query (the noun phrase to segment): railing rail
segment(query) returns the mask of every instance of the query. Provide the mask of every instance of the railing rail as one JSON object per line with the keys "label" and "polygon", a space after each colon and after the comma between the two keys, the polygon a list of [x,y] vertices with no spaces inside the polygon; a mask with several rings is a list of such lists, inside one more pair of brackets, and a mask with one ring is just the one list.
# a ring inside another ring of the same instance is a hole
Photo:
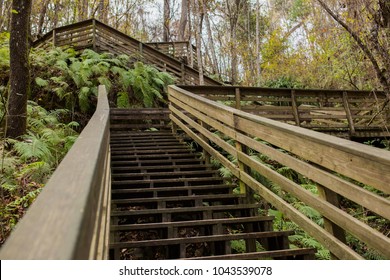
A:
{"label": "railing rail", "polygon": [[[379,252],[386,258],[390,258],[390,238],[339,208],[338,197],[343,197],[390,221],[390,201],[388,197],[390,190],[390,152],[306,129],[293,126],[250,114],[220,104],[175,86],[170,86],[168,91],[170,104],[171,116],[175,131],[179,128],[186,133],[204,149],[206,158],[212,156],[231,171],[233,175],[256,192],[309,234],[315,238],[340,259],[358,259],[363,258],[345,244],[345,231],[349,233]],[[295,197],[321,214],[324,219],[324,228],[318,225],[253,177],[254,171],[277,185],[285,192]],[[256,154],[262,154],[284,166],[289,167],[317,185],[318,194],[314,194],[256,159]],[[363,188],[362,184],[375,188],[381,195]],[[233,156],[238,163],[229,161],[225,154]],[[226,140],[234,140],[235,146],[230,145]]]}
{"label": "railing rail", "polygon": [[[66,46],[73,47],[77,49],[90,48],[101,51],[105,51],[117,54],[126,54],[137,60],[153,65],[161,71],[166,71],[174,76],[183,84],[199,84],[199,72],[191,67],[175,58],[165,54],[156,49],[129,36],[95,19],[91,19],[67,26],[56,28],[33,43],[34,47],[46,48],[52,44],[57,47]],[[207,85],[222,85],[218,82],[204,75],[204,83]]]}
{"label": "railing rail", "polygon": [[104,86],[99,86],[99,97],[96,111],[87,125],[81,133],[71,149],[55,171],[37,199],[30,207],[0,251],[0,259],[108,259],[108,249],[110,192],[109,117],[109,108],[106,90]]}
{"label": "railing rail", "polygon": [[326,90],[320,89],[280,89],[253,87],[243,87],[231,86],[227,87],[211,86],[202,87],[196,86],[180,86],[182,88],[211,100],[224,102],[237,109],[240,109],[246,112],[303,127],[325,132],[336,135],[354,137],[390,137],[390,132],[386,128],[390,123],[390,106],[384,107],[387,102],[387,97],[385,93],[381,91]]}

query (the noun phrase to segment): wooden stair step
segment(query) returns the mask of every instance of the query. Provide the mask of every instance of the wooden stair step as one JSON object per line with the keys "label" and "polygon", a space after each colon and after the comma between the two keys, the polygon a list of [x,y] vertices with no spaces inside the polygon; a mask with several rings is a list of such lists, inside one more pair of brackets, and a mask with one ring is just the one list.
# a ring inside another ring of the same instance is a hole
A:
{"label": "wooden stair step", "polygon": [[245,233],[229,234],[225,234],[206,236],[202,236],[179,238],[173,238],[149,240],[144,240],[121,242],[116,242],[109,244],[110,248],[130,248],[145,247],[162,246],[182,244],[190,244],[208,242],[226,241],[239,240],[257,239],[281,237],[287,237],[293,234],[293,231],[267,231],[265,232]]}
{"label": "wooden stair step", "polygon": [[118,225],[112,225],[109,231],[125,231],[143,229],[149,230],[152,229],[158,229],[170,227],[176,228],[185,227],[207,226],[221,224],[229,225],[234,224],[241,224],[259,222],[261,223],[266,222],[272,222],[274,218],[273,216],[255,216],[251,217],[228,218],[216,219],[195,220],[189,221],[171,222],[151,223],[140,224]]}
{"label": "wooden stair step", "polygon": [[154,159],[157,158],[161,161],[165,160],[176,159],[180,158],[183,159],[194,159],[198,156],[194,154],[184,153],[176,153],[174,154],[152,154],[128,155],[113,155],[110,157],[114,160],[120,159],[124,159],[131,160],[129,159],[138,160]]}
{"label": "wooden stair step", "polygon": [[307,248],[309,249],[287,249],[267,251],[232,254],[222,255],[206,256],[202,257],[184,258],[187,260],[245,260],[266,259],[270,259],[268,258],[274,259],[281,258],[306,260],[310,260],[314,259],[314,254],[316,253],[316,249]]}
{"label": "wooden stair step", "polygon": [[147,172],[139,173],[126,173],[112,174],[112,178],[118,179],[119,178],[132,178],[137,177],[135,178],[144,177],[157,177],[162,178],[160,177],[174,176],[179,177],[186,176],[204,175],[204,177],[212,175],[218,175],[219,173],[218,171],[214,170],[201,170],[199,171],[182,171],[162,172]]}
{"label": "wooden stair step", "polygon": [[129,193],[127,194],[146,193],[160,193],[176,191],[189,191],[193,192],[202,191],[208,191],[213,192],[211,191],[226,190],[231,190],[237,186],[233,185],[225,184],[222,184],[218,185],[214,185],[184,186],[164,187],[144,188],[122,189],[114,189],[110,192],[113,194],[122,194]]}
{"label": "wooden stair step", "polygon": [[156,147],[153,148],[155,149],[139,149],[141,150],[135,149],[129,150],[125,149],[121,150],[112,150],[111,152],[112,156],[119,155],[131,155],[138,156],[155,155],[171,155],[172,153],[177,154],[189,154],[192,152],[185,148],[164,149],[156,149]]}
{"label": "wooden stair step", "polygon": [[240,204],[238,205],[226,205],[204,206],[188,207],[184,208],[180,207],[176,208],[154,209],[137,210],[129,211],[112,211],[111,216],[115,217],[128,216],[145,215],[149,215],[169,213],[181,213],[211,211],[209,212],[219,211],[219,212],[223,211],[227,212],[231,210],[248,210],[260,208],[258,204]]}
{"label": "wooden stair step", "polygon": [[168,197],[164,197],[142,198],[120,199],[114,199],[110,202],[117,205],[119,204],[136,203],[160,202],[186,201],[189,200],[203,200],[234,199],[245,198],[246,196],[247,195],[233,194],[218,194],[214,195],[194,195],[185,197],[181,196]]}
{"label": "wooden stair step", "polygon": [[164,170],[169,172],[172,171],[184,171],[183,169],[188,170],[186,169],[195,170],[210,170],[214,166],[210,164],[193,164],[191,165],[173,165],[159,166],[161,165],[155,166],[128,166],[114,167],[116,166],[111,167],[111,172],[114,173],[119,173],[119,171],[128,171],[126,172],[134,171],[134,173],[139,172],[156,172],[160,170]]}
{"label": "wooden stair step", "polygon": [[160,179],[156,179],[152,180],[148,179],[142,180],[134,180],[112,181],[112,188],[118,187],[122,186],[122,188],[124,187],[131,188],[132,186],[139,187],[143,185],[146,187],[150,187],[155,186],[159,184],[175,184],[177,185],[182,183],[185,185],[193,183],[197,183],[210,184],[212,181],[214,184],[219,182],[222,183],[223,179],[219,177],[204,177],[202,178],[180,178]]}
{"label": "wooden stair step", "polygon": [[160,160],[150,159],[141,161],[136,159],[137,160],[112,160],[111,163],[112,166],[124,165],[141,166],[152,166],[173,165],[193,164],[195,163],[204,164],[204,161],[200,159],[193,157],[195,158],[176,158],[169,160],[171,161],[164,160]]}

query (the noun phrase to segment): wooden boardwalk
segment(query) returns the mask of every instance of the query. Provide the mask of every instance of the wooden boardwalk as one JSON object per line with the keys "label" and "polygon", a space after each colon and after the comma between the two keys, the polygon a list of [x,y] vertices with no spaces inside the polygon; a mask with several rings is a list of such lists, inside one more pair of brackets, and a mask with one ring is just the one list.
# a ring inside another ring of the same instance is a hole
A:
{"label": "wooden boardwalk", "polygon": [[[217,170],[200,158],[196,151],[192,150],[173,134],[167,121],[169,121],[169,111],[163,109],[111,110],[111,155],[112,189],[110,253],[111,259],[248,259],[260,258],[285,259],[314,259],[314,249],[290,249],[288,237],[293,231],[274,231],[272,223],[273,218],[269,216],[261,216],[257,214],[259,205],[248,200],[246,194],[235,194],[233,190],[237,185],[225,183]],[[242,244],[239,252],[236,246],[231,246],[234,242]],[[160,127],[158,131],[151,131],[152,128]]]}

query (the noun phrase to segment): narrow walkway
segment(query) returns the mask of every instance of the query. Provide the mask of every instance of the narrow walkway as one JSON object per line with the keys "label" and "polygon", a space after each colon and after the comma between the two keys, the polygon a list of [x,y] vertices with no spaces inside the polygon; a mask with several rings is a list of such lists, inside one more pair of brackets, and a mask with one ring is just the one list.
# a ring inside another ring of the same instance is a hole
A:
{"label": "narrow walkway", "polygon": [[[143,109],[144,115],[149,119],[146,123],[139,118],[139,110],[112,110],[111,129],[112,204],[111,213],[110,259],[176,259],[180,258],[213,259],[253,259],[262,258],[285,259],[313,259],[314,249],[289,249],[288,236],[294,233],[290,231],[273,231],[272,217],[257,215],[259,204],[248,203],[245,195],[234,194],[235,185],[226,184],[217,171],[210,165],[203,162],[197,154],[168,130],[163,130],[163,122],[164,110],[152,109],[148,113]],[[130,128],[142,128],[160,126],[160,131],[146,131],[130,130]]]}

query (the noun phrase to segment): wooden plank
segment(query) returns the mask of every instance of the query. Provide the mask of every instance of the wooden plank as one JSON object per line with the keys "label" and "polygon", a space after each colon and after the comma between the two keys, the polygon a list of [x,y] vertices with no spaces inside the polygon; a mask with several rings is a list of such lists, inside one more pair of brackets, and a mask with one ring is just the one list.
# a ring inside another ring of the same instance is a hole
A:
{"label": "wooden plank", "polygon": [[252,149],[273,159],[283,165],[288,166],[304,176],[347,198],[369,209],[383,217],[390,220],[390,201],[375,194],[339,177],[299,159],[253,139],[238,132],[237,136],[237,140]]}
{"label": "wooden plank", "polygon": [[[299,256],[314,255],[316,251],[315,249],[286,249],[282,250],[278,250],[268,251],[256,252],[242,253],[232,254],[218,255],[208,256],[189,258],[184,258],[187,260],[248,260],[263,259],[276,258],[293,256],[294,257]],[[305,259],[307,258],[302,258]]]}
{"label": "wooden plank", "polygon": [[[306,204],[314,208],[325,217],[351,233],[358,238],[390,259],[390,239],[379,232],[373,229],[368,225],[354,218],[340,209],[314,195],[297,184],[273,170],[253,159],[244,153],[238,152],[238,159],[267,178],[275,183],[283,189],[296,197]],[[241,171],[239,175],[243,175]]]}
{"label": "wooden plank", "polygon": [[[215,134],[210,132],[206,129],[188,117],[172,106],[169,107],[174,114],[179,117],[204,136],[208,139],[235,157],[237,157],[236,149]],[[204,140],[205,143],[208,140]]]}
{"label": "wooden plank", "polygon": [[218,104],[207,99],[202,97],[197,96],[189,92],[183,90],[178,87],[174,86],[168,86],[169,101],[174,102],[173,97],[185,103],[193,108],[197,108],[198,110],[205,113],[209,116],[219,120],[232,127],[234,126],[233,116],[231,112],[223,109],[223,105]]}
{"label": "wooden plank", "polygon": [[239,172],[237,167],[233,164],[226,158],[221,155],[212,147],[207,143],[204,141],[197,135],[192,131],[178,119],[174,116],[171,115],[171,120],[175,123],[185,132],[200,145],[212,156],[218,160],[225,166],[229,168],[234,176],[238,176]]}
{"label": "wooden plank", "polygon": [[110,248],[134,248],[156,246],[161,246],[173,244],[188,244],[208,242],[224,241],[233,240],[240,240],[267,238],[293,235],[293,231],[269,231],[267,232],[241,233],[233,234],[226,234],[207,236],[188,237],[182,238],[159,239],[151,240],[146,240],[132,241],[112,243],[110,244]]}
{"label": "wooden plank", "polygon": [[287,203],[267,188],[246,173],[242,173],[240,178],[249,186],[254,190],[267,201],[274,205],[278,210],[282,212],[284,216],[297,224],[306,232],[310,235],[317,239],[324,247],[328,249],[340,259],[346,260],[349,259],[364,259],[345,244],[333,236],[324,229],[312,221],[296,209],[291,205]]}
{"label": "wooden plank", "polygon": [[365,145],[357,143],[297,127],[293,127],[281,123],[277,123],[271,120],[250,115],[240,112],[236,112],[240,116],[237,121],[237,129],[248,132],[253,135],[304,158],[339,173],[376,188],[386,193],[390,193],[390,163],[390,157],[387,152]]}

